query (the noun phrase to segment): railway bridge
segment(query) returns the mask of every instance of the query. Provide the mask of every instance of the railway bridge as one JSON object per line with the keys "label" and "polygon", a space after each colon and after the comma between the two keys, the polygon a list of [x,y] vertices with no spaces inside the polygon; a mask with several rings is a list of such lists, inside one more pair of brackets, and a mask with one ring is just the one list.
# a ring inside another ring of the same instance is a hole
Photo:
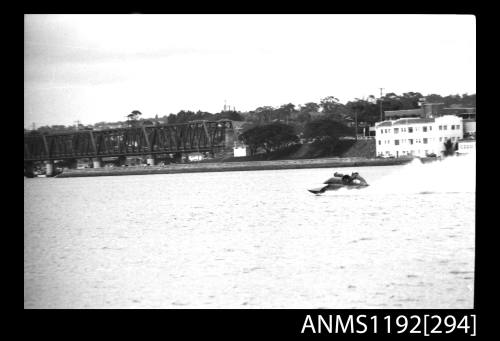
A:
{"label": "railway bridge", "polygon": [[144,126],[103,130],[82,130],[70,132],[45,134],[34,132],[24,133],[24,156],[25,172],[32,172],[34,162],[45,162],[47,177],[54,174],[54,160],[73,160],[85,158],[92,159],[93,167],[97,168],[102,166],[102,157],[115,157],[138,156],[146,157],[148,164],[154,165],[156,156],[163,154],[171,154],[180,155],[195,152],[208,152],[213,153],[232,147],[235,136],[232,121],[228,120],[212,121],[205,120],[179,124],[148,125]]}

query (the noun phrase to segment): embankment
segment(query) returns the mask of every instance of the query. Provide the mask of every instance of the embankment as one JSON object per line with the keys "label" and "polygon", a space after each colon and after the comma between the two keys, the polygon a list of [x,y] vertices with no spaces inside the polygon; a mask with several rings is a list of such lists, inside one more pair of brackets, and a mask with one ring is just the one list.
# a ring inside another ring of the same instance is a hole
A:
{"label": "embankment", "polygon": [[233,162],[205,163],[175,164],[160,166],[115,167],[72,170],[67,170],[57,176],[60,178],[71,177],[106,176],[131,175],[160,174],[187,173],[206,172],[241,171],[264,170],[296,169],[307,168],[326,168],[349,167],[396,165],[408,163],[412,159],[388,159],[366,158],[332,158],[310,159],[283,160],[263,161]]}

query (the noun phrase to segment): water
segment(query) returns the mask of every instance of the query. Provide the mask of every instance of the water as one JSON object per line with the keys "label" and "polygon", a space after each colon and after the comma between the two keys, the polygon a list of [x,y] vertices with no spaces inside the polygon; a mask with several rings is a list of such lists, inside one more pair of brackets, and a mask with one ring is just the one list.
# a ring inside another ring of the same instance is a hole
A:
{"label": "water", "polygon": [[333,174],[332,169],[312,169],[56,179],[24,179],[24,307],[29,308],[473,308],[475,201],[475,158],[463,157],[423,165],[416,162],[409,165],[336,169],[343,172],[358,171],[372,186],[362,190],[341,190],[316,196],[305,190],[318,186]]}

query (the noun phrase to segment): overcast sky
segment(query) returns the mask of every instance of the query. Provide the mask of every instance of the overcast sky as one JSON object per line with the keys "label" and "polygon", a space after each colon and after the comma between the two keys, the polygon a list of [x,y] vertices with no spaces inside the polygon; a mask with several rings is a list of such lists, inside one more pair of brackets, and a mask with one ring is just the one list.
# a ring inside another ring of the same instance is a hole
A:
{"label": "overcast sky", "polygon": [[218,112],[223,108],[225,102],[240,111],[252,110],[260,106],[277,106],[291,102],[296,105],[319,101],[324,97],[333,95],[343,102],[373,94],[379,97],[381,86],[385,92],[401,93],[416,90],[424,94],[436,93],[441,95],[476,93],[476,25],[474,16],[454,15],[172,15],[132,15],[25,15],[24,81],[25,85],[24,114],[25,127],[59,124],[72,125],[78,119],[84,124],[123,120],[133,110],[140,110],[145,117],[163,116],[183,110]]}

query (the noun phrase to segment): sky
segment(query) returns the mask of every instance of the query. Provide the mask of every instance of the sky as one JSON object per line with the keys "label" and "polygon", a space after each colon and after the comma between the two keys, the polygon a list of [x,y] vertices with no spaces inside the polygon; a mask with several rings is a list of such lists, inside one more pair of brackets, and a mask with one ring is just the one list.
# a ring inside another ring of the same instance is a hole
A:
{"label": "sky", "polygon": [[155,15],[135,14],[112,15],[25,15],[24,52],[24,127],[61,124],[66,125],[121,121],[133,110],[140,110],[144,117],[164,116],[184,110],[220,112],[226,103],[238,111],[249,111],[261,106],[278,106],[289,103],[297,105],[309,102],[319,102],[323,97],[336,96],[342,103],[371,95],[380,96],[380,90],[400,94],[411,91],[444,95],[476,93],[476,21],[473,15]]}

